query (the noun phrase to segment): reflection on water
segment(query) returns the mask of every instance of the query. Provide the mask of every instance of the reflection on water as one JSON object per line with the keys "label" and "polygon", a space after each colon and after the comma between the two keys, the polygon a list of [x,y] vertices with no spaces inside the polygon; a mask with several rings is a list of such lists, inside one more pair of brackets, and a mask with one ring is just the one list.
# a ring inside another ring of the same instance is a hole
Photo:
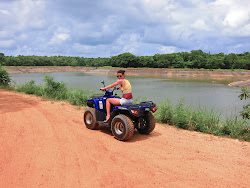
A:
{"label": "reflection on water", "polygon": [[[225,115],[229,116],[242,110],[242,107],[245,101],[240,101],[238,97],[240,90],[239,88],[230,87],[226,84],[236,80],[235,79],[219,80],[199,79],[175,78],[171,79],[167,78],[133,77],[126,77],[130,80],[133,90],[133,94],[135,98],[147,96],[147,100],[151,100],[157,103],[167,98],[176,103],[182,98],[185,98],[187,105],[191,105],[197,108],[206,106],[208,109],[215,108]],[[66,83],[68,88],[73,89],[80,88],[93,90],[98,93],[100,88],[102,87],[101,80],[105,80],[106,85],[109,85],[117,80],[116,75],[92,75],[80,72],[56,72],[52,73],[45,73],[52,76],[53,76],[56,81],[61,81]],[[43,85],[44,74],[40,73],[26,73],[22,74],[11,74],[14,83],[19,84],[27,82],[31,80],[35,80],[35,83],[39,85]],[[121,94],[118,90],[117,94]]]}

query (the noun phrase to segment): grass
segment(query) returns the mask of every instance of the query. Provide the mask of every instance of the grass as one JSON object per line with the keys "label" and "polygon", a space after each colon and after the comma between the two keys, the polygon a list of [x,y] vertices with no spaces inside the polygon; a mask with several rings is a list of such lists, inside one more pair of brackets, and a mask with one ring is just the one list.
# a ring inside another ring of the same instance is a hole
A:
{"label": "grass", "polygon": [[47,75],[46,74],[44,78],[45,84],[44,86],[40,86],[35,84],[35,81],[32,80],[26,83],[18,85],[14,87],[9,86],[4,88],[5,89],[13,90],[18,92],[22,92],[26,94],[30,94],[45,98],[46,99],[50,99],[60,101],[66,101],[73,105],[82,106],[86,106],[87,102],[88,99],[93,95],[93,91],[87,90],[78,89],[76,90],[70,90],[66,87],[65,83],[61,82],[54,81],[53,77]]}
{"label": "grass", "polygon": [[43,87],[35,85],[35,81],[32,80],[24,84],[17,85],[15,89],[15,91],[20,92],[22,92],[28,94],[32,94],[38,96],[43,96]]}
{"label": "grass", "polygon": [[67,101],[71,103],[73,105],[82,106],[86,106],[87,104],[87,100],[94,94],[93,91],[88,90],[76,89],[78,90],[73,90],[68,92],[67,99]]}
{"label": "grass", "polygon": [[156,120],[159,122],[168,124],[174,126],[178,128],[201,132],[215,135],[224,136],[228,137],[242,139],[240,140],[250,141],[250,128],[248,119],[240,119],[236,116],[228,118],[224,121],[221,120],[221,113],[213,109],[209,110],[205,108],[203,108],[196,110],[192,107],[186,107],[184,100],[180,100],[176,106],[172,105],[171,101],[165,100],[158,105],[158,109],[155,115]]}
{"label": "grass", "polygon": [[[185,102],[182,98],[177,105],[173,105],[171,101],[169,100],[162,101],[158,106],[158,110],[155,114],[155,119],[159,122],[174,126],[178,128],[185,129],[193,131],[197,131],[210,134],[235,138],[247,141],[250,141],[250,129],[249,120],[245,119],[239,119],[236,115],[232,117],[228,118],[224,121],[221,121],[221,113],[215,110],[209,110],[205,108],[201,108],[197,110],[190,106],[188,107],[185,106]],[[6,89],[24,93],[29,94],[35,95],[47,99],[66,101],[73,105],[82,106],[86,106],[87,100],[94,94],[93,91],[79,89],[75,90],[69,90],[63,82],[59,82],[55,81],[51,76],[45,75],[44,80],[45,84],[44,86],[36,85],[34,80],[29,82],[15,86],[6,86],[0,85],[0,89]],[[135,99],[135,104],[147,99],[143,98],[139,98]]]}
{"label": "grass", "polygon": [[15,91],[15,87],[11,86],[7,85],[9,86],[4,85],[0,85],[0,89],[10,90],[11,91]]}

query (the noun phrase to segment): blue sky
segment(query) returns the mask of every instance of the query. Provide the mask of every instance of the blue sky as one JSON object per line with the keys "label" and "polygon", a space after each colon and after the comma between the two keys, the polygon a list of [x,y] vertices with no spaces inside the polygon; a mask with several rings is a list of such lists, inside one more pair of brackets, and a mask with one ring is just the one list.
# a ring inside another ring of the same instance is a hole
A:
{"label": "blue sky", "polygon": [[125,52],[129,52],[139,56],[178,52],[195,50],[200,49],[205,52],[216,53],[242,53],[250,51],[250,5],[249,0],[90,0],[0,0],[0,52],[6,55],[36,55],[47,56],[58,55],[88,57],[108,57],[120,54]]}

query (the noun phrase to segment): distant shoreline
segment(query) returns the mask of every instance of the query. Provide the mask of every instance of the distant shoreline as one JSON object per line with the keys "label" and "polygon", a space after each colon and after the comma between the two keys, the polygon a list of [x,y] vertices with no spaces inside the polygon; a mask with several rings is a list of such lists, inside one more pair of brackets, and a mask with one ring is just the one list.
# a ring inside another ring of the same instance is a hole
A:
{"label": "distant shoreline", "polygon": [[250,70],[242,71],[216,70],[212,71],[208,70],[202,70],[182,69],[178,69],[156,68],[106,68],[99,67],[101,68],[91,67],[76,67],[66,66],[46,67],[48,66],[40,67],[25,67],[21,66],[13,67],[9,66],[4,68],[11,74],[24,73],[54,72],[83,72],[91,74],[98,74],[109,75],[116,74],[117,70],[122,69],[126,70],[126,75],[131,76],[149,76],[153,77],[176,78],[203,78],[219,80],[224,79],[236,78],[238,80],[227,85],[237,87],[242,87],[246,86],[246,87],[250,88]]}

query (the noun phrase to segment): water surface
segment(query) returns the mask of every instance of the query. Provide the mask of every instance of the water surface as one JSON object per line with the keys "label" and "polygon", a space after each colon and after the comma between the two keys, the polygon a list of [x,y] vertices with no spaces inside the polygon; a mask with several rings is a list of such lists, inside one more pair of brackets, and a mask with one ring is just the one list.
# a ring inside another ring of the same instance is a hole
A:
{"label": "water surface", "polygon": [[[175,104],[182,98],[185,98],[187,105],[191,105],[196,108],[205,107],[209,109],[214,108],[223,114],[223,116],[229,116],[233,114],[238,113],[242,110],[242,106],[247,102],[243,101],[240,101],[238,97],[240,90],[239,88],[231,87],[226,85],[233,80],[223,80],[219,81],[206,79],[198,79],[176,78],[171,79],[169,78],[131,77],[126,77],[131,82],[134,98],[145,97],[149,100],[159,103],[167,98]],[[93,75],[80,72],[54,72],[50,73],[45,73],[51,76],[57,81],[61,81],[66,83],[68,88],[73,89],[79,88],[86,89],[86,88],[100,93],[99,88],[103,87],[100,80],[104,80],[107,85],[111,84],[117,80],[116,75],[111,76],[103,75]],[[23,73],[21,74],[11,74],[12,79],[15,84],[21,84],[29,81],[34,80],[37,85],[43,85],[44,73]],[[116,91],[120,95],[120,91]]]}

